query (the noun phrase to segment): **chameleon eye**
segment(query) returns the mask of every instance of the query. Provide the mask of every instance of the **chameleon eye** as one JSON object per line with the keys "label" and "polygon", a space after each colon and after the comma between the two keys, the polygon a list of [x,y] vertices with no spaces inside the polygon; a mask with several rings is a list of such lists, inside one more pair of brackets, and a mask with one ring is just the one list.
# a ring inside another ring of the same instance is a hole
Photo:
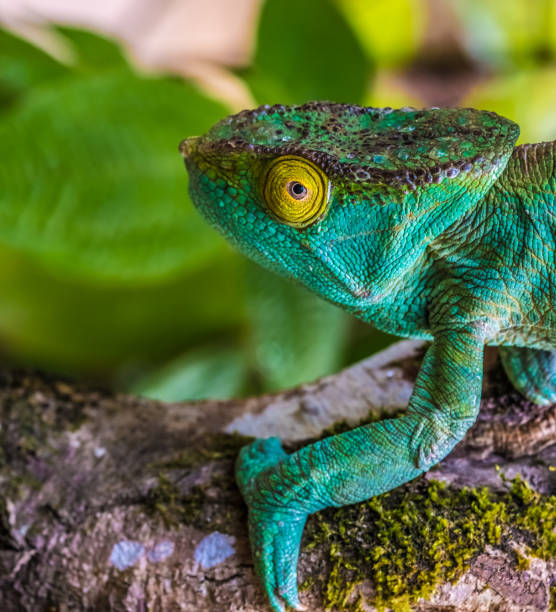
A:
{"label": "chameleon eye", "polygon": [[263,183],[263,194],[266,204],[273,215],[280,221],[294,227],[306,227],[318,219],[325,211],[328,203],[330,187],[328,179],[321,169],[311,162],[302,157],[287,155],[275,159],[269,163],[264,174]]}

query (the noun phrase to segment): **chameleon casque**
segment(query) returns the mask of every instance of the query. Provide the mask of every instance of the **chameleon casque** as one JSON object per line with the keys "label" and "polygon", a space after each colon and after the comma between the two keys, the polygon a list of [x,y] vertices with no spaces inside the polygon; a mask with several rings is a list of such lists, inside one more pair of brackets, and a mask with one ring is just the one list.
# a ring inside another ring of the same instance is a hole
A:
{"label": "chameleon casque", "polygon": [[292,454],[285,454],[277,438],[260,439],[242,449],[236,465],[236,478],[249,510],[249,531],[255,566],[274,609],[283,611],[286,603],[299,610],[296,569],[302,532],[308,515],[327,506],[340,506],[368,499],[414,478],[447,455],[474,422],[480,406],[484,345],[498,345],[505,370],[516,389],[537,404],[556,401],[556,206],[556,142],[514,146],[520,130],[516,124],[491,112],[471,109],[409,109],[371,108],[324,102],[313,102],[298,106],[264,106],[225,118],[202,137],[185,139],[180,146],[190,178],[190,194],[199,211],[241,251],[264,266],[304,284],[319,295],[382,330],[400,336],[430,340],[407,410],[402,417],[373,423],[311,444]]}

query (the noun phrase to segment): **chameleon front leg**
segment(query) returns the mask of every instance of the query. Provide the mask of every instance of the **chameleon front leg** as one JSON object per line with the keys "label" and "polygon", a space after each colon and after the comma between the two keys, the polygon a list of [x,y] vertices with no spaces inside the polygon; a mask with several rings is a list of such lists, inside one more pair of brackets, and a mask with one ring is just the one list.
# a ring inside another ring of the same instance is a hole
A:
{"label": "chameleon front leg", "polygon": [[525,347],[498,347],[504,369],[515,388],[531,401],[537,404],[543,405],[556,402],[556,352]]}
{"label": "chameleon front leg", "polygon": [[249,510],[249,529],[255,569],[262,580],[274,611],[285,610],[284,602],[299,610],[296,570],[302,533],[308,514],[329,506],[337,507],[361,501],[391,489],[416,477],[445,456],[462,437],[475,420],[479,409],[482,377],[484,340],[478,330],[471,327],[437,333],[424,358],[406,414],[402,417],[369,424],[339,435],[326,438],[289,455],[284,452],[277,438],[258,440],[241,450],[236,467],[236,478]]}

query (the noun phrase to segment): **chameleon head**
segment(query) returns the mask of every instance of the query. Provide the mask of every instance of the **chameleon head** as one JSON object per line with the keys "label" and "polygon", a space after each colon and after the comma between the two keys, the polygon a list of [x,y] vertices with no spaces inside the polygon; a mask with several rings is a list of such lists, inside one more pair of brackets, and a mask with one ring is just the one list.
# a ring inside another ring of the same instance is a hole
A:
{"label": "chameleon head", "polygon": [[185,139],[180,146],[190,178],[189,189],[194,203],[203,215],[243,252],[265,266],[297,280],[328,299],[358,312],[367,305],[378,302],[403,276],[430,242],[478,201],[504,168],[519,133],[516,124],[489,112],[470,109],[407,109],[372,108],[313,101],[301,106],[264,106],[228,117],[214,126],[205,136]]}

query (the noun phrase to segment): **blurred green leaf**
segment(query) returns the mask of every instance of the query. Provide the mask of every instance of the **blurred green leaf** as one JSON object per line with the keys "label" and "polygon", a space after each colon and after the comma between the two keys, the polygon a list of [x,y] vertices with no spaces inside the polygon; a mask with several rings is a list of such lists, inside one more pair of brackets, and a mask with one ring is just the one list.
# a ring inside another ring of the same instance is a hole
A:
{"label": "blurred green leaf", "polygon": [[128,67],[127,62],[118,43],[114,41],[87,30],[62,26],[58,26],[56,29],[66,40],[70,42],[76,51],[76,66],[82,69],[94,70],[105,69],[112,69],[116,67]]}
{"label": "blurred green leaf", "polygon": [[246,367],[244,356],[240,351],[213,347],[190,352],[174,360],[147,376],[139,383],[130,389],[131,392],[162,401],[176,401],[206,399],[223,399],[238,395],[245,377]]}
{"label": "blurred green leaf", "polygon": [[[227,340],[245,324],[241,258],[228,251],[176,277],[132,286],[93,283],[87,278],[66,278],[42,263],[39,258],[32,258],[15,250],[0,246],[0,341],[4,354],[22,363],[32,363],[45,368],[74,373],[83,372],[111,378],[142,371],[198,343],[213,339]],[[127,372],[119,372],[124,366]]]}
{"label": "blurred green leaf", "polygon": [[49,55],[21,38],[7,31],[0,29],[0,110],[13,104],[26,92],[32,87],[69,74],[69,69]]}
{"label": "blurred green leaf", "polygon": [[2,142],[0,176],[0,243],[24,252],[40,255],[42,261],[65,275],[131,284],[162,278],[198,266],[222,249],[223,243],[193,208],[188,199],[186,174],[177,147],[182,137],[204,131],[227,111],[185,83],[167,79],[142,79],[125,70],[116,70],[83,77],[67,78],[53,86],[41,88],[0,121],[0,138]]}
{"label": "blurred green leaf", "polygon": [[425,22],[423,3],[418,0],[338,0],[338,5],[353,29],[361,45],[366,51],[368,56],[381,69],[386,69],[402,66],[414,57],[424,36]]}
{"label": "blurred green leaf", "polygon": [[485,81],[475,88],[472,92],[461,104],[468,106],[495,111],[517,122],[520,126],[520,134],[519,143],[544,141],[556,139],[556,106],[554,102],[554,91],[556,91],[556,67],[516,72],[510,75],[494,77]]}
{"label": "blurred green leaf", "polygon": [[246,73],[246,79],[259,103],[280,103],[284,104],[301,103],[311,100],[329,100],[354,103],[361,102],[370,73],[370,64],[353,32],[332,0],[266,0],[259,24],[256,53],[253,67]]}
{"label": "blurred green leaf", "polygon": [[554,0],[513,0],[509,3],[498,0],[449,0],[462,24],[462,37],[468,51],[477,61],[498,69],[511,67],[516,64],[522,67],[535,65],[540,57],[556,53],[556,8]]}
{"label": "blurred green leaf", "polygon": [[275,389],[286,388],[332,372],[339,367],[346,338],[349,318],[344,312],[312,294],[307,290],[254,265],[248,267],[247,306],[251,324],[250,346],[256,368],[264,379],[266,388]]}
{"label": "blurred green leaf", "polygon": [[[187,195],[187,176],[176,146],[183,137],[203,132],[228,111],[179,79],[141,78],[115,60],[116,68],[110,67],[110,46],[90,35],[78,35],[71,38],[76,45],[85,39],[91,56],[98,58],[100,69],[77,70],[33,89],[0,117],[0,284],[0,339],[4,352],[16,359],[66,371],[111,372],[123,362],[142,368],[208,336],[234,333],[244,323],[240,260],[195,211]],[[30,54],[25,61],[36,61]]]}

